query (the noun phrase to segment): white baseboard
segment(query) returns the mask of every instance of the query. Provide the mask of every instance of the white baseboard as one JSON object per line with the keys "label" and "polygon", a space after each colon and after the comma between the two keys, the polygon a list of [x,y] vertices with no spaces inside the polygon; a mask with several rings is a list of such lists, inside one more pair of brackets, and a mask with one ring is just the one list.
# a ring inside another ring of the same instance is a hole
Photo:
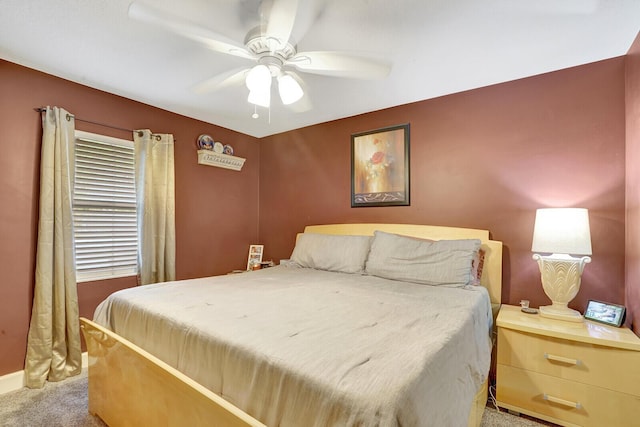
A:
{"label": "white baseboard", "polygon": [[0,395],[13,391],[20,389],[24,386],[24,371],[20,370],[22,371],[15,372],[0,376]]}
{"label": "white baseboard", "polygon": [[[10,392],[18,390],[25,386],[24,370],[19,371],[0,376],[0,395]],[[88,365],[88,355],[85,351],[82,355],[82,366],[84,370]]]}

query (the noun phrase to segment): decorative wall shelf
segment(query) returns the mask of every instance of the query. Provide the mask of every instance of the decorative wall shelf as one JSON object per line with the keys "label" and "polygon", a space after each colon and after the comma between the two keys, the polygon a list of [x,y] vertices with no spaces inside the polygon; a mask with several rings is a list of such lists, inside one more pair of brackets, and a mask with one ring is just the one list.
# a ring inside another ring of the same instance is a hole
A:
{"label": "decorative wall shelf", "polygon": [[219,153],[209,150],[198,150],[198,163],[200,164],[218,167],[228,169],[239,171],[241,170],[243,166],[246,159],[234,156]]}

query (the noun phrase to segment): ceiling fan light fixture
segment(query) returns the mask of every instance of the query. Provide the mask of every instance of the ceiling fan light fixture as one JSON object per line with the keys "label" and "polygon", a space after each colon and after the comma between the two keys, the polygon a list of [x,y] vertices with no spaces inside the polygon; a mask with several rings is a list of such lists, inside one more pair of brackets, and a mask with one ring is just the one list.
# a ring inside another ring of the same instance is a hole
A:
{"label": "ceiling fan light fixture", "polygon": [[[301,86],[303,81],[298,72],[327,76],[363,79],[380,79],[388,77],[392,64],[386,61],[338,51],[308,51],[298,52],[295,42],[292,37],[294,26],[299,34],[301,28],[312,24],[312,8],[306,9],[299,8],[303,2],[299,0],[273,0],[253,2],[259,4],[260,14],[259,24],[246,34],[243,45],[209,29],[177,16],[162,8],[153,6],[151,0],[133,0],[129,6],[128,13],[130,18],[159,26],[173,33],[203,44],[210,49],[216,52],[254,61],[257,65],[222,73],[200,84],[197,91],[201,93],[245,82],[249,91],[248,102],[256,106],[270,108],[270,101],[272,80],[276,77],[280,96],[284,105],[289,105],[299,101],[303,97],[307,98]],[[297,21],[298,14],[304,18],[301,27]],[[579,0],[584,1],[598,2],[596,0]],[[291,70],[283,73],[283,69]]]}
{"label": "ceiling fan light fixture", "polygon": [[267,90],[257,89],[250,90],[248,97],[248,102],[252,104],[267,108],[270,106],[270,84]]}
{"label": "ceiling fan light fixture", "polygon": [[270,88],[271,82],[272,77],[269,68],[264,65],[260,64],[255,66],[251,69],[247,75],[245,82],[247,87],[250,91],[257,90],[261,91]]}
{"label": "ceiling fan light fixture", "polygon": [[300,85],[291,75],[287,74],[283,74],[278,77],[278,86],[280,97],[284,105],[289,105],[301,99],[304,93]]}
{"label": "ceiling fan light fixture", "polygon": [[248,102],[256,105],[268,108],[270,104],[271,83],[272,79],[271,72],[267,66],[260,64],[252,68],[247,75],[245,83],[248,89],[250,90],[248,98]]}

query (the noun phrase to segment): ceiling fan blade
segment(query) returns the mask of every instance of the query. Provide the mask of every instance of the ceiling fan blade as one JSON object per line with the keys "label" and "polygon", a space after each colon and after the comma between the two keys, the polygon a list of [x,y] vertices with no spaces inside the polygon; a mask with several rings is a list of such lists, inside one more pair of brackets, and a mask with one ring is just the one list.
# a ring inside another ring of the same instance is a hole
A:
{"label": "ceiling fan blade", "polygon": [[128,13],[129,17],[136,20],[157,25],[176,34],[199,42],[214,51],[232,55],[248,59],[254,59],[253,55],[247,51],[245,47],[221,35],[159,8],[139,1],[135,1],[129,6]]}
{"label": "ceiling fan blade", "polygon": [[560,2],[553,0],[539,0],[535,2],[530,2],[506,0],[500,0],[496,2],[495,6],[501,8],[507,8],[517,12],[523,13],[529,16],[533,13],[537,14],[552,15],[572,14],[577,15],[591,14],[595,13],[600,5],[601,0],[567,0]]}
{"label": "ceiling fan blade", "polygon": [[217,75],[195,85],[194,90],[197,93],[202,94],[226,88],[227,87],[244,83],[247,74],[250,69],[251,68],[244,67],[240,68],[237,68]]}
{"label": "ceiling fan blade", "polygon": [[266,29],[266,36],[274,38],[282,45],[288,42],[291,36],[295,21],[298,7],[298,0],[273,0],[270,2],[263,2],[263,4],[272,3],[268,13],[262,12],[263,21],[266,20],[263,24]]}
{"label": "ceiling fan blade", "polygon": [[290,42],[294,45],[301,41],[316,21],[321,14],[318,4],[320,2],[316,0],[305,0],[299,2],[296,12],[295,19],[295,24],[294,24],[289,38]]}
{"label": "ceiling fan blade", "polygon": [[391,63],[385,60],[369,58],[352,54],[342,52],[320,51],[314,52],[302,52],[287,61],[285,65],[291,65],[301,71],[314,74],[329,76],[364,79],[381,79],[387,77],[391,70]]}

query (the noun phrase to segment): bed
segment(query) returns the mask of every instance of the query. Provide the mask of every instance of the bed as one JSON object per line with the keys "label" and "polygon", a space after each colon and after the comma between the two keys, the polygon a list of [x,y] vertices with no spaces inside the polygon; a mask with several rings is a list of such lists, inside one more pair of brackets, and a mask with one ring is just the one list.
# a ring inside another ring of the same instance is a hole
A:
{"label": "bed", "polygon": [[[337,224],[306,227],[298,239],[290,263],[254,272],[150,285],[114,293],[98,307],[93,321],[81,319],[89,354],[89,410],[111,426],[129,425],[310,426],[341,425],[479,425],[485,403],[492,344],[490,336],[492,313],[500,300],[502,243],[490,240],[488,231],[434,226],[382,224]],[[430,261],[445,253],[446,272],[433,277],[405,262],[426,247]],[[473,267],[466,273],[458,267],[469,260]]]}

